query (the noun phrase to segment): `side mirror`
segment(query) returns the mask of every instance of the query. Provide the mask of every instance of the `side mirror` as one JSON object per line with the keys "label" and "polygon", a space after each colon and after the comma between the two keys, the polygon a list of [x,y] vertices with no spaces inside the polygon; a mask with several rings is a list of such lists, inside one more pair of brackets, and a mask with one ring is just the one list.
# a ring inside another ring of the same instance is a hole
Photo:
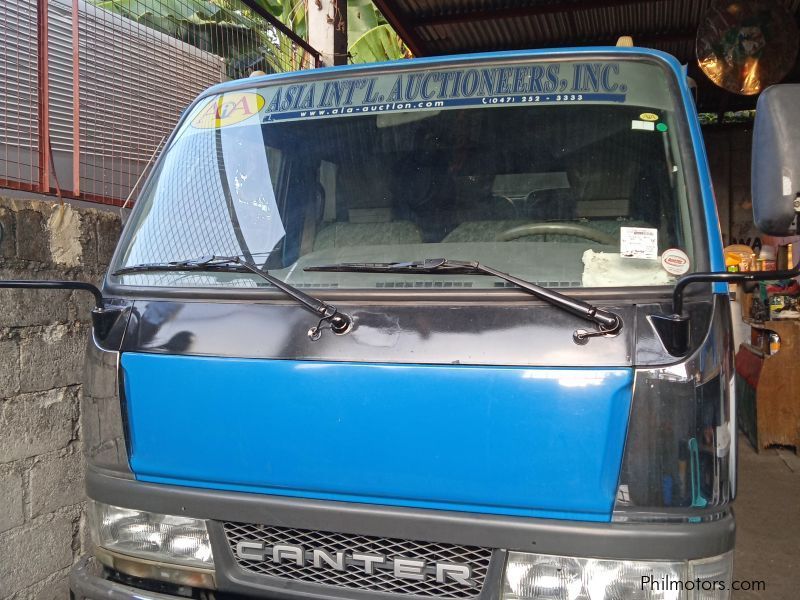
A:
{"label": "side mirror", "polygon": [[752,195],[754,219],[757,228],[767,234],[778,236],[792,235],[796,227],[796,219],[800,209],[800,84],[785,84],[768,87],[760,96],[757,103],[752,148]]}
{"label": "side mirror", "polygon": [[[752,192],[754,220],[759,230],[770,235],[781,236],[791,235],[796,230],[797,217],[800,212],[800,84],[770,86],[761,95],[757,103],[752,152]],[[745,283],[793,278],[800,275],[800,263],[783,271],[692,273],[681,277],[674,287],[671,314],[653,314],[650,319],[665,349],[672,355],[678,357],[685,356],[690,349],[689,317],[683,314],[683,294],[689,284],[705,282]]]}

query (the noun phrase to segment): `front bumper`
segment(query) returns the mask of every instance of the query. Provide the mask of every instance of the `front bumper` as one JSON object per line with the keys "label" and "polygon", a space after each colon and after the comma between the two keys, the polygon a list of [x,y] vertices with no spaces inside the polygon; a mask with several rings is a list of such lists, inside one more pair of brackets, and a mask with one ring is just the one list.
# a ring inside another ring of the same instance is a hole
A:
{"label": "front bumper", "polygon": [[[145,483],[89,467],[87,475],[87,490],[89,497],[108,504],[147,511],[206,519],[215,559],[216,597],[257,597],[281,600],[374,600],[388,596],[361,588],[345,587],[267,576],[243,569],[237,562],[223,528],[225,522],[247,523],[317,532],[339,532],[355,535],[481,547],[493,550],[483,589],[473,600],[496,600],[508,550],[546,554],[616,559],[659,560],[689,560],[721,555],[733,548],[736,525],[730,512],[690,522],[628,522],[590,523],[398,508],[329,501],[318,501]],[[76,600],[115,600],[119,599],[162,600],[181,598],[176,588],[145,587],[159,591],[153,592],[110,580],[104,575],[103,568],[92,559],[84,559],[76,565],[71,575],[71,589]]]}
{"label": "front bumper", "polygon": [[147,591],[110,580],[103,576],[103,568],[93,557],[85,556],[75,564],[70,573],[69,582],[72,600],[187,600],[179,596]]}

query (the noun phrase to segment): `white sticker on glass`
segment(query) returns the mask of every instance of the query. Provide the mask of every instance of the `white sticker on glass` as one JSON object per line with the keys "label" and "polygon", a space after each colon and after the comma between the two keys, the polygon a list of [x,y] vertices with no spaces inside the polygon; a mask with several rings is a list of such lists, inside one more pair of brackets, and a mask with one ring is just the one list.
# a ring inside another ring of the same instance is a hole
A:
{"label": "white sticker on glass", "polygon": [[787,196],[792,195],[792,181],[790,177],[786,175],[782,175],[782,195]]}
{"label": "white sticker on glass", "polygon": [[676,248],[671,248],[664,251],[661,258],[662,267],[669,273],[675,275],[683,275],[690,269],[690,263],[688,255],[680,249]]}
{"label": "white sticker on glass", "polygon": [[657,229],[653,228],[633,227],[620,227],[620,252],[621,256],[626,258],[649,259],[654,260],[658,258],[658,248]]}
{"label": "white sticker on glass", "polygon": [[631,128],[635,130],[655,131],[655,123],[647,121],[639,120],[632,120],[631,124]]}

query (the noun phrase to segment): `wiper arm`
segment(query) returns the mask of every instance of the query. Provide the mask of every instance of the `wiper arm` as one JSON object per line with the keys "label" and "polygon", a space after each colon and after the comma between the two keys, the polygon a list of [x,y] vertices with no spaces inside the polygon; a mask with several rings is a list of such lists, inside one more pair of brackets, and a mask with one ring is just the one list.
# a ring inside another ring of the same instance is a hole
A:
{"label": "wiper arm", "polygon": [[308,330],[308,336],[313,341],[319,340],[324,329],[329,327],[334,334],[343,335],[351,331],[353,324],[352,318],[348,315],[338,311],[336,307],[321,300],[307,294],[295,287],[288,284],[240,257],[234,256],[210,256],[187,260],[158,263],[148,263],[124,267],[112,272],[113,276],[135,273],[185,271],[250,272],[262,278],[295,300],[308,310],[320,318],[318,324]]}
{"label": "wiper arm", "polygon": [[576,330],[573,335],[575,342],[581,344],[586,343],[590,337],[616,335],[623,327],[622,319],[617,314],[603,310],[588,303],[535,284],[474,261],[463,261],[440,258],[419,261],[386,263],[344,263],[307,267],[304,271],[391,273],[423,274],[428,273],[463,274],[473,274],[493,276],[513,284],[550,304],[598,325],[598,331]]}

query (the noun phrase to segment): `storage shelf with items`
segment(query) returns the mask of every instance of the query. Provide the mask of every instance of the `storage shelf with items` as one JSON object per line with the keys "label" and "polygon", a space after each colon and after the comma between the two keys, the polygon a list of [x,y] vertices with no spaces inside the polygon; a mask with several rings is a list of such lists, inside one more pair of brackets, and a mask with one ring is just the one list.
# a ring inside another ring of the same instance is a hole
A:
{"label": "storage shelf with items", "polygon": [[[779,281],[761,282],[747,292],[740,288],[736,293],[741,303],[742,320],[749,333],[739,346],[736,356],[736,395],[739,426],[756,450],[775,445],[793,447],[800,450],[800,370],[796,367],[800,354],[800,284],[794,279]],[[761,259],[757,261],[755,252],[751,258],[743,251],[739,254],[746,268],[753,265],[764,270],[784,269],[793,264],[791,244],[779,248],[777,253],[770,252],[771,246],[765,246],[760,253]],[[726,251],[726,262],[735,253]]]}

